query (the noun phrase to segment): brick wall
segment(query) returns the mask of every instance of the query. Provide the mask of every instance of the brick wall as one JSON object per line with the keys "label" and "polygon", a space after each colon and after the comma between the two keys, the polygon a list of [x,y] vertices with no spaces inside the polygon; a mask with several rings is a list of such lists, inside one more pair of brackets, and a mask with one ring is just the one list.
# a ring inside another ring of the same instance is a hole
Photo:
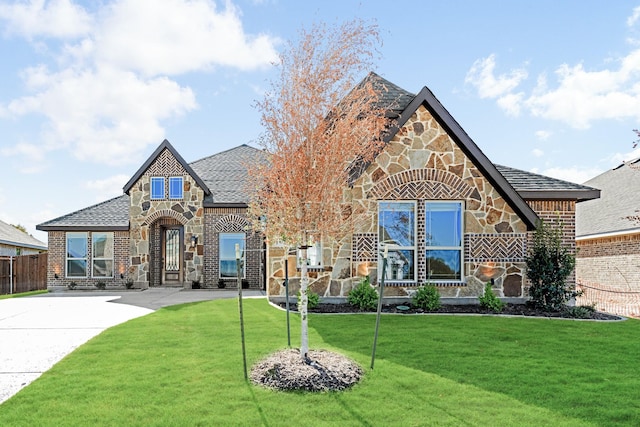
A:
{"label": "brick wall", "polygon": [[[66,278],[66,232],[62,231],[49,231],[48,236],[49,253],[48,262],[48,273],[47,282],[49,287],[54,286],[68,286],[71,282],[75,282],[78,287],[89,287],[93,288],[98,281],[105,282],[108,287],[124,287],[127,276],[127,271],[129,267],[129,235],[128,231],[117,231],[113,232],[114,238],[114,252],[113,265],[114,273],[112,278],[91,278],[92,240],[92,232],[87,232],[88,246],[88,253],[87,278]],[[54,277],[57,273],[58,278]],[[121,273],[124,277],[120,277]]]}

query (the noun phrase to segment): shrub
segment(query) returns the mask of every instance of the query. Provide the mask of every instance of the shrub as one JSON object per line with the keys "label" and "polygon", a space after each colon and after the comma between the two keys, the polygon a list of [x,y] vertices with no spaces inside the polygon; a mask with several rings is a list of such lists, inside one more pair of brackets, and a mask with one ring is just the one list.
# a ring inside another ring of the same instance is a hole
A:
{"label": "shrub", "polygon": [[69,283],[68,286],[67,286],[69,290],[74,290],[76,287],[77,286],[76,282],[73,281]]}
{"label": "shrub", "polygon": [[585,306],[575,306],[567,308],[566,313],[571,317],[579,319],[590,319],[595,310],[595,307],[591,305]]}
{"label": "shrub", "polygon": [[347,302],[351,305],[363,310],[371,311],[376,309],[378,300],[378,295],[375,289],[371,286],[368,275],[360,282],[358,286],[350,291],[347,298]]}
{"label": "shrub", "polygon": [[106,283],[102,281],[98,281],[95,285],[96,288],[100,290],[105,290],[106,288]]}
{"label": "shrub", "polygon": [[419,287],[413,297],[413,304],[418,307],[428,311],[433,311],[438,310],[441,306],[440,295],[437,289],[434,285],[428,283],[424,285]]}
{"label": "shrub", "polygon": [[566,283],[566,279],[571,275],[575,265],[575,256],[570,253],[568,248],[562,245],[562,226],[551,228],[541,221],[534,234],[532,247],[526,258],[527,276],[532,284],[529,290],[531,299],[529,303],[535,307],[548,311],[561,311],[570,299],[578,296],[574,286]]}
{"label": "shrub", "polygon": [[217,287],[221,289],[222,289],[226,287],[226,281],[225,283],[224,279],[220,278],[218,281]]}
{"label": "shrub", "polygon": [[[313,291],[307,290],[307,308],[309,309],[313,309],[319,306],[319,295]],[[301,296],[300,292],[297,293],[298,301],[299,301]]]}
{"label": "shrub", "polygon": [[125,285],[126,289],[131,289],[133,288],[134,284],[133,280],[129,279],[125,282]]}
{"label": "shrub", "polygon": [[479,302],[481,307],[488,310],[498,313],[502,311],[504,307],[504,302],[497,297],[493,292],[491,282],[487,282],[484,291],[484,295],[479,297]]}

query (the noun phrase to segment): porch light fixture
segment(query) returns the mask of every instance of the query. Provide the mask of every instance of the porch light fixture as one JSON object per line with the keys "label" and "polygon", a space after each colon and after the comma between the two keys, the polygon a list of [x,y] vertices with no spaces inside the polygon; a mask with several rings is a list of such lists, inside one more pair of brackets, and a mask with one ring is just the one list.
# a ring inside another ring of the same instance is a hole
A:
{"label": "porch light fixture", "polygon": [[196,246],[197,244],[198,239],[196,235],[192,235],[191,240],[191,246],[192,248]]}
{"label": "porch light fixture", "polygon": [[122,273],[120,273],[120,278],[123,279],[124,279],[124,274]]}
{"label": "porch light fixture", "polygon": [[54,278],[57,279],[59,278],[59,275],[56,273],[54,273]]}

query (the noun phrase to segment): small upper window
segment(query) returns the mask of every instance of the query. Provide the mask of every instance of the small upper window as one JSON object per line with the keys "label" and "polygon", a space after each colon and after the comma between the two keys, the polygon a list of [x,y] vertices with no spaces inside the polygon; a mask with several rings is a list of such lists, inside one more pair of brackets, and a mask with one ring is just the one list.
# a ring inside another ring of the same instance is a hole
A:
{"label": "small upper window", "polygon": [[151,199],[155,200],[164,199],[165,197],[165,179],[162,177],[151,177]]}
{"label": "small upper window", "polygon": [[183,177],[169,177],[169,199],[183,199]]}
{"label": "small upper window", "polygon": [[[322,268],[322,248],[320,240],[312,242],[313,243],[307,247],[306,260],[306,265],[311,268]],[[305,261],[302,249],[297,249],[297,267],[300,268]]]}

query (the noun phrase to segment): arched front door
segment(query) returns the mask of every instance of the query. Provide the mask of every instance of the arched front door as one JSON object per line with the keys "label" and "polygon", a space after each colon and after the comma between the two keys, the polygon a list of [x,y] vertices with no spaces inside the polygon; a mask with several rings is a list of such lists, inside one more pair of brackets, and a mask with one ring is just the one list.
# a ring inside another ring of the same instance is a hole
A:
{"label": "arched front door", "polygon": [[162,255],[161,280],[163,285],[181,285],[183,281],[183,247],[184,235],[182,226],[161,226],[162,239],[161,247]]}

